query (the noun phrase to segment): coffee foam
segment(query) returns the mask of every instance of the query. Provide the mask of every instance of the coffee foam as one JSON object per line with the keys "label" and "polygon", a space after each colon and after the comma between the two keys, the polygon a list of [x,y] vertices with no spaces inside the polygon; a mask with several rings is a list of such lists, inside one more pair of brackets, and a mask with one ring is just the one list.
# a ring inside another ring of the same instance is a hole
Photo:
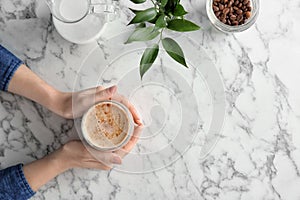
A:
{"label": "coffee foam", "polygon": [[129,128],[129,121],[127,113],[118,105],[111,102],[103,102],[94,106],[88,111],[84,117],[83,122],[83,133],[88,142],[97,147],[102,148],[108,148],[116,146],[122,143],[125,139],[128,134]]}

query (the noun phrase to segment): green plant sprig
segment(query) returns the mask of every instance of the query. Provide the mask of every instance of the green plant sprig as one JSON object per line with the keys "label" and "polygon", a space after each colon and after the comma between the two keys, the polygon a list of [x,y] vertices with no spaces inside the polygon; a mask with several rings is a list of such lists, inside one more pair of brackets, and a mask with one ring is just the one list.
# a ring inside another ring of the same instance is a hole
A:
{"label": "green plant sprig", "polygon": [[[168,29],[173,31],[182,32],[195,31],[200,29],[200,27],[194,23],[183,18],[188,13],[180,3],[180,0],[151,0],[154,6],[150,8],[143,10],[138,10],[130,9],[135,15],[128,25],[136,24],[136,27],[134,31],[129,37],[126,43],[129,43],[139,41],[148,41],[160,36],[159,41],[146,49],[143,54],[140,63],[140,75],[142,79],[145,74],[151,67],[155,61],[157,57],[159,50],[159,46],[160,42],[167,53],[170,57],[185,67],[188,67],[185,60],[184,54],[181,48],[177,42],[171,38],[167,37],[163,37],[163,30]],[[141,4],[147,1],[145,0],[130,0],[136,4]]]}

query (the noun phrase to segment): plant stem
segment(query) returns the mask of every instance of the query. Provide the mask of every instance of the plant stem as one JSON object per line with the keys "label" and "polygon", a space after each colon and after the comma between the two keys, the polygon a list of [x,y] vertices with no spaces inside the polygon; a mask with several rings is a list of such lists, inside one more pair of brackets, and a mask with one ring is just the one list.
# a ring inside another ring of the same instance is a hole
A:
{"label": "plant stem", "polygon": [[158,42],[159,44],[162,39],[162,34],[164,30],[164,28],[163,28],[160,33],[160,38]]}

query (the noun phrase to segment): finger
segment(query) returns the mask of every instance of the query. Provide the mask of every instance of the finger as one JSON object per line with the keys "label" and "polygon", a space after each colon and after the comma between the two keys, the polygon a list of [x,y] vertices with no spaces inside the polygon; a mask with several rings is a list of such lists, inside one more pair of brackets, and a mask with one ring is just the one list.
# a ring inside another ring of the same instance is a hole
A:
{"label": "finger", "polygon": [[99,91],[96,92],[95,96],[96,102],[107,100],[108,100],[116,93],[117,89],[117,87],[115,86],[113,86],[102,90],[98,89]]}
{"label": "finger", "polygon": [[124,150],[128,150],[128,151],[132,150],[132,149],[136,144],[139,139],[141,133],[143,129],[143,126],[137,126],[136,128],[135,126],[134,132],[129,141],[123,148]]}
{"label": "finger", "polygon": [[105,87],[101,86],[97,86],[96,88],[96,92],[99,92],[105,89]]}
{"label": "finger", "polygon": [[88,147],[90,154],[92,159],[100,162],[104,164],[105,165],[111,166],[113,164],[120,164],[122,163],[122,159],[121,158],[118,154],[110,152],[106,152],[98,151],[92,148]]}
{"label": "finger", "polygon": [[140,116],[139,115],[137,111],[133,105],[127,98],[122,95],[118,94],[114,94],[116,95],[113,95],[112,99],[117,101],[123,104],[128,108],[132,115],[135,123],[138,125],[142,125],[142,121]]}
{"label": "finger", "polygon": [[86,164],[86,168],[95,169],[97,169],[106,170],[106,171],[111,169],[112,167],[113,166],[109,166],[97,161],[91,161]]}
{"label": "finger", "polygon": [[137,111],[133,105],[133,103],[132,105],[129,101],[129,107],[128,107],[130,111],[132,114],[134,121],[137,125],[141,126],[142,124],[141,118]]}
{"label": "finger", "polygon": [[139,137],[143,129],[143,126],[139,126],[135,127],[135,128],[134,132],[129,141],[124,147],[116,151],[116,155],[117,154],[122,158],[126,156],[133,148],[136,144],[139,139]]}
{"label": "finger", "polygon": [[99,92],[104,90],[106,89],[102,86],[98,86],[96,87],[90,88],[83,90],[77,93],[80,93],[86,95],[94,95]]}

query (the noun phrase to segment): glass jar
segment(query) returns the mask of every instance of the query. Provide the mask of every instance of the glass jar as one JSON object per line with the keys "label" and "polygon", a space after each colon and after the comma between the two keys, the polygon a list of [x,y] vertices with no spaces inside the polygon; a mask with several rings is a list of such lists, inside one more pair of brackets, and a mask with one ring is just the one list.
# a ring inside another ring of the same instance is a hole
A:
{"label": "glass jar", "polygon": [[207,0],[206,5],[206,9],[208,17],[211,23],[212,23],[214,27],[223,32],[228,33],[241,32],[248,29],[249,28],[254,24],[258,16],[259,12],[259,0],[250,0],[252,8],[251,12],[251,16],[249,19],[248,18],[244,24],[236,26],[232,26],[225,24],[218,19],[215,15],[212,4],[213,4],[213,0]]}

